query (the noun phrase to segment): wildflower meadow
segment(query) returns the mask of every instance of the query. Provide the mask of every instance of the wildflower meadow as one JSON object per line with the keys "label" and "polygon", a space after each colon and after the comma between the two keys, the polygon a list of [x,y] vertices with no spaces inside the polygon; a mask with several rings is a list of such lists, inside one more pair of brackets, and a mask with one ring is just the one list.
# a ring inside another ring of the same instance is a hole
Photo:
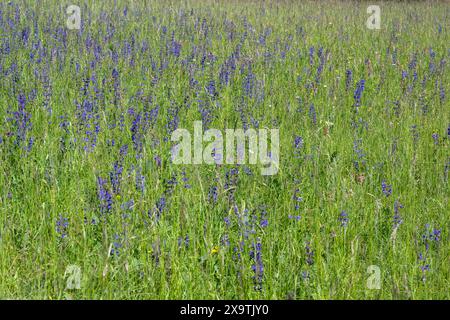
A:
{"label": "wildflower meadow", "polygon": [[109,1],[4,0],[0,2],[0,299],[439,299],[450,299],[449,186],[450,156],[450,3],[446,1],[324,1],[266,0]]}

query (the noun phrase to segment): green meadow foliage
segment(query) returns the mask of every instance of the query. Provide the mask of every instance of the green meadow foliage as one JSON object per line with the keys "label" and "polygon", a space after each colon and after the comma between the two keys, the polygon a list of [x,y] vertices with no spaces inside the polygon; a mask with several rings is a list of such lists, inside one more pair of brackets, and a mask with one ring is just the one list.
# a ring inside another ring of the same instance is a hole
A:
{"label": "green meadow foliage", "polygon": [[[1,1],[0,7],[0,298],[53,299],[450,299],[449,203],[450,135],[449,69],[450,55],[450,7],[448,2],[376,2],[380,9],[380,28],[367,28],[369,2],[329,1],[78,1],[17,1]],[[195,121],[201,121],[203,129],[279,130],[279,164],[274,175],[262,175],[260,163],[172,163],[172,133],[181,127],[192,133]]]}

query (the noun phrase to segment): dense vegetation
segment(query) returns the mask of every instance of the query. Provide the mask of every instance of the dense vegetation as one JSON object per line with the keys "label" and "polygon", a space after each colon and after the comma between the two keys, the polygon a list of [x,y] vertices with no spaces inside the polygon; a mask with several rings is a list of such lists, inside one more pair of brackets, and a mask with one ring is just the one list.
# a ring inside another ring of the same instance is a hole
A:
{"label": "dense vegetation", "polygon": [[[381,2],[381,30],[366,28],[368,2],[243,1],[194,1],[187,2],[145,1],[89,1],[80,5],[81,28],[70,30],[66,24],[68,3],[56,1],[2,1],[0,7],[0,298],[85,299],[204,299],[427,299],[450,298],[449,189],[450,154],[449,37],[450,5],[444,2],[416,3]],[[205,128],[280,129],[280,161],[278,174],[262,176],[257,165],[174,165],[171,160],[171,133],[178,128],[191,129],[199,119]],[[81,270],[80,289],[68,285],[70,266]],[[380,270],[379,290],[375,280]]]}

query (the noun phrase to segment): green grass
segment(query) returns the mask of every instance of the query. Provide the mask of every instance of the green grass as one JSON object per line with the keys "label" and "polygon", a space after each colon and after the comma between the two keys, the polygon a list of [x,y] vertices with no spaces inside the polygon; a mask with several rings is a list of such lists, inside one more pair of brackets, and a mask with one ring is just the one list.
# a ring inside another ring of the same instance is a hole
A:
{"label": "green grass", "polygon": [[[366,29],[368,2],[304,1],[195,1],[149,1],[145,3],[89,1],[80,5],[83,31],[66,29],[66,9],[70,2],[46,1],[20,1],[0,4],[0,255],[0,298],[54,299],[449,299],[450,273],[449,223],[450,219],[448,169],[450,165],[449,38],[450,5],[444,2],[381,2],[381,30]],[[175,165],[170,162],[170,131],[166,128],[176,112],[180,128],[192,129],[194,121],[202,119],[199,108],[205,105],[212,116],[211,129],[241,128],[245,125],[280,129],[280,170],[275,176],[261,176],[258,166]],[[260,291],[255,289],[252,252],[260,242],[264,269]],[[25,111],[29,113],[32,126],[24,131],[11,118],[19,108],[18,96],[26,94]],[[120,181],[120,191],[114,192],[110,174],[123,146],[128,145]],[[98,177],[103,178],[113,203],[109,213],[100,212]],[[81,289],[67,289],[67,266],[78,265],[82,272]],[[219,76],[221,68],[239,47],[229,85],[221,85]],[[137,115],[159,107],[154,124],[133,126]],[[367,288],[370,265],[381,268],[380,290]],[[365,86],[357,112],[353,95],[358,82],[364,78]],[[168,201],[159,219],[149,215],[163,195]],[[89,100],[94,106],[84,121],[76,105]],[[250,65],[255,80],[251,96],[244,89]],[[182,48],[179,58],[170,53],[172,32]],[[57,231],[57,222],[60,215],[68,219],[65,238]],[[83,140],[97,125],[99,132],[93,148]],[[394,204],[396,200],[404,206],[398,210],[403,222],[394,228]],[[438,240],[423,240],[433,229],[442,231]],[[209,95],[205,88],[214,79],[218,96]],[[145,191],[136,188],[136,176],[145,176]],[[382,180],[393,187],[391,196],[383,195]],[[260,226],[262,207],[267,211],[268,227]],[[348,224],[344,228],[338,218],[344,209],[348,215]],[[227,181],[226,173],[237,167],[236,181]],[[320,77],[316,78],[322,47],[324,65]],[[295,151],[294,137],[303,137],[303,147]],[[212,187],[217,187],[217,203],[208,199]],[[359,160],[353,144],[360,139],[358,146],[364,155]],[[346,90],[346,70],[352,70],[352,80]],[[120,255],[110,254],[115,242],[120,244]],[[94,79],[83,94],[84,79]],[[167,185],[173,176],[178,180],[174,188]],[[140,141],[142,149],[134,147],[133,136]],[[183,170],[191,188],[184,188]],[[23,40],[23,30],[29,30],[29,40]],[[97,45],[101,47],[97,62],[94,51]],[[313,103],[317,121],[313,120],[310,107]],[[116,81],[112,74],[114,67],[120,73]],[[27,148],[30,137],[35,139],[31,150]],[[416,67],[408,67],[415,54]],[[420,253],[426,254],[426,262],[418,259]],[[121,208],[132,199],[132,208]],[[265,45],[259,39],[266,32]],[[315,48],[310,65],[310,50]],[[413,125],[419,136],[414,139]],[[154,157],[161,157],[160,167]],[[300,215],[299,221],[288,217]]]}

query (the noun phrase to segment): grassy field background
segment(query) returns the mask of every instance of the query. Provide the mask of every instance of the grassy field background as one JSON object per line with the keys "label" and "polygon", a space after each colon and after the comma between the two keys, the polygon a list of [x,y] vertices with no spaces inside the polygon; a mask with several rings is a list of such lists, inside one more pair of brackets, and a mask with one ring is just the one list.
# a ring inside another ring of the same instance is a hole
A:
{"label": "grassy field background", "polygon": [[[450,299],[449,213],[450,123],[449,82],[450,4],[443,2],[377,2],[381,9],[381,30],[366,28],[368,2],[307,1],[195,1],[79,1],[2,1],[0,9],[0,298],[53,299]],[[280,169],[275,176],[262,176],[257,165],[174,165],[170,160],[171,134],[177,127],[191,129],[198,119],[208,128],[278,128],[280,133]],[[81,8],[81,30],[68,30],[66,8],[73,3]],[[71,265],[81,270],[80,289],[69,287]],[[379,289],[368,286],[380,268]]]}

